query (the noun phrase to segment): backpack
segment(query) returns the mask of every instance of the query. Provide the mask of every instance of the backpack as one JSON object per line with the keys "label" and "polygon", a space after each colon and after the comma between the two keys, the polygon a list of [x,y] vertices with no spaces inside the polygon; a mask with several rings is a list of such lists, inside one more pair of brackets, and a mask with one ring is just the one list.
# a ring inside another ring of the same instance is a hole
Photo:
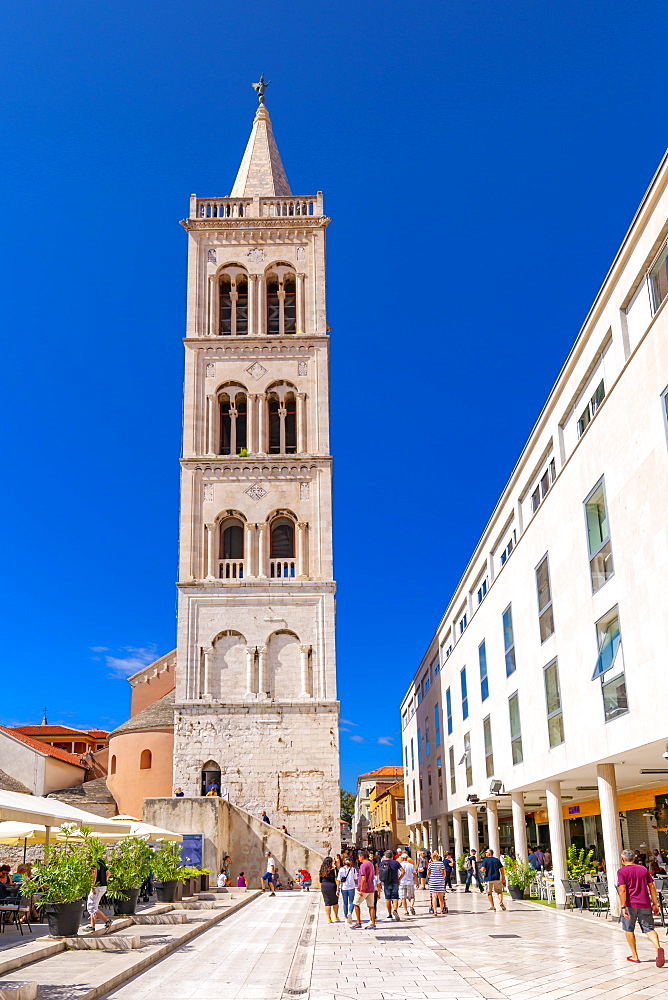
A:
{"label": "backpack", "polygon": [[379,865],[378,876],[381,882],[385,884],[392,884],[394,881],[394,874],[392,868],[389,863],[389,859],[383,859]]}
{"label": "backpack", "polygon": [[473,869],[473,860],[471,856],[468,856],[465,860],[465,870],[470,871]]}

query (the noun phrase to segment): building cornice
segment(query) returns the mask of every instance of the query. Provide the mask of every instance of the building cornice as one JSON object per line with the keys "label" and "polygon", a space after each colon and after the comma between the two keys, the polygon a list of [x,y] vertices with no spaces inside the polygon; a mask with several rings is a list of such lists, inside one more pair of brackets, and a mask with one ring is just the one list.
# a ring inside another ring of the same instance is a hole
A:
{"label": "building cornice", "polygon": [[283,456],[274,456],[253,458],[237,456],[194,456],[181,458],[180,462],[182,466],[205,474],[226,476],[234,475],[241,479],[267,478],[271,479],[308,478],[311,472],[316,471],[320,465],[332,465],[332,457],[328,455],[310,456],[297,460]]}
{"label": "building cornice", "polygon": [[292,238],[301,233],[304,239],[310,231],[327,228],[331,218],[324,216],[314,218],[302,217],[290,217],[229,219],[211,218],[189,219],[181,220],[180,224],[189,232],[213,232],[241,234],[254,242],[276,242],[277,234]]}
{"label": "building cornice", "polygon": [[[261,590],[263,597],[269,595],[270,603],[278,601],[283,597],[290,597],[293,591],[308,591],[300,594],[300,598],[312,597],[318,599],[327,593],[335,593],[336,585],[333,580],[320,581],[311,579],[299,580],[293,578],[279,579],[246,577],[242,580],[227,580],[219,579],[179,581],[175,585],[182,590],[191,590],[204,592],[202,596],[219,596],[224,593],[227,597],[244,597],[249,590]],[[233,590],[235,594],[229,594]]]}

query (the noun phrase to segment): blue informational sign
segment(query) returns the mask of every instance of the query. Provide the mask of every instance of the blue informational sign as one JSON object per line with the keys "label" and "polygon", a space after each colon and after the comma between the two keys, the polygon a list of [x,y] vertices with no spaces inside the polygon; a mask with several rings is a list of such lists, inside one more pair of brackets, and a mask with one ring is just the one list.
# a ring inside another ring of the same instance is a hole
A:
{"label": "blue informational sign", "polygon": [[203,856],[203,834],[184,834],[183,839],[180,845],[181,855],[181,864],[201,868]]}

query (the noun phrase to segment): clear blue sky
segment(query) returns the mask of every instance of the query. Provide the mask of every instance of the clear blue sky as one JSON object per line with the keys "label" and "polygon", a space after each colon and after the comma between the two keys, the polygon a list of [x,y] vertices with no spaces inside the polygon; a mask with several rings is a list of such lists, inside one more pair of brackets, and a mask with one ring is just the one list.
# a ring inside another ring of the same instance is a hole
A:
{"label": "clear blue sky", "polygon": [[250,130],[256,99],[249,85],[263,71],[273,82],[266,97],[292,190],[306,195],[322,188],[329,216],[329,318],[332,331],[332,446],[335,459],[335,551],[338,588],[338,664],[343,719],[342,772],[347,788],[360,771],[400,760],[398,704],[554,380],[667,144],[668,112],[663,90],[668,14],[665,2],[469,0],[256,2],[242,6],[202,0],[25,1],[4,6],[0,19],[3,54],[0,76],[3,351],[2,632],[3,692],[0,722],[38,722],[45,704],[51,721],[112,727],[128,714],[128,673],[173,647],[186,238],[177,221],[187,215],[189,194],[228,195]]}

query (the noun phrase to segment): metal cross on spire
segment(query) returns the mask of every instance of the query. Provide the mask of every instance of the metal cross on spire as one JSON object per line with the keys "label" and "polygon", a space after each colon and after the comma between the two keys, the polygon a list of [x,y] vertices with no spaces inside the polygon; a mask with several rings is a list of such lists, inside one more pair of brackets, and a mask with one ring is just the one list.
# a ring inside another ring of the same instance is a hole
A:
{"label": "metal cross on spire", "polygon": [[265,103],[264,96],[266,87],[270,85],[271,81],[264,81],[264,74],[261,74],[260,80],[256,83],[252,83],[251,85],[256,92],[258,96],[259,104],[264,105]]}

